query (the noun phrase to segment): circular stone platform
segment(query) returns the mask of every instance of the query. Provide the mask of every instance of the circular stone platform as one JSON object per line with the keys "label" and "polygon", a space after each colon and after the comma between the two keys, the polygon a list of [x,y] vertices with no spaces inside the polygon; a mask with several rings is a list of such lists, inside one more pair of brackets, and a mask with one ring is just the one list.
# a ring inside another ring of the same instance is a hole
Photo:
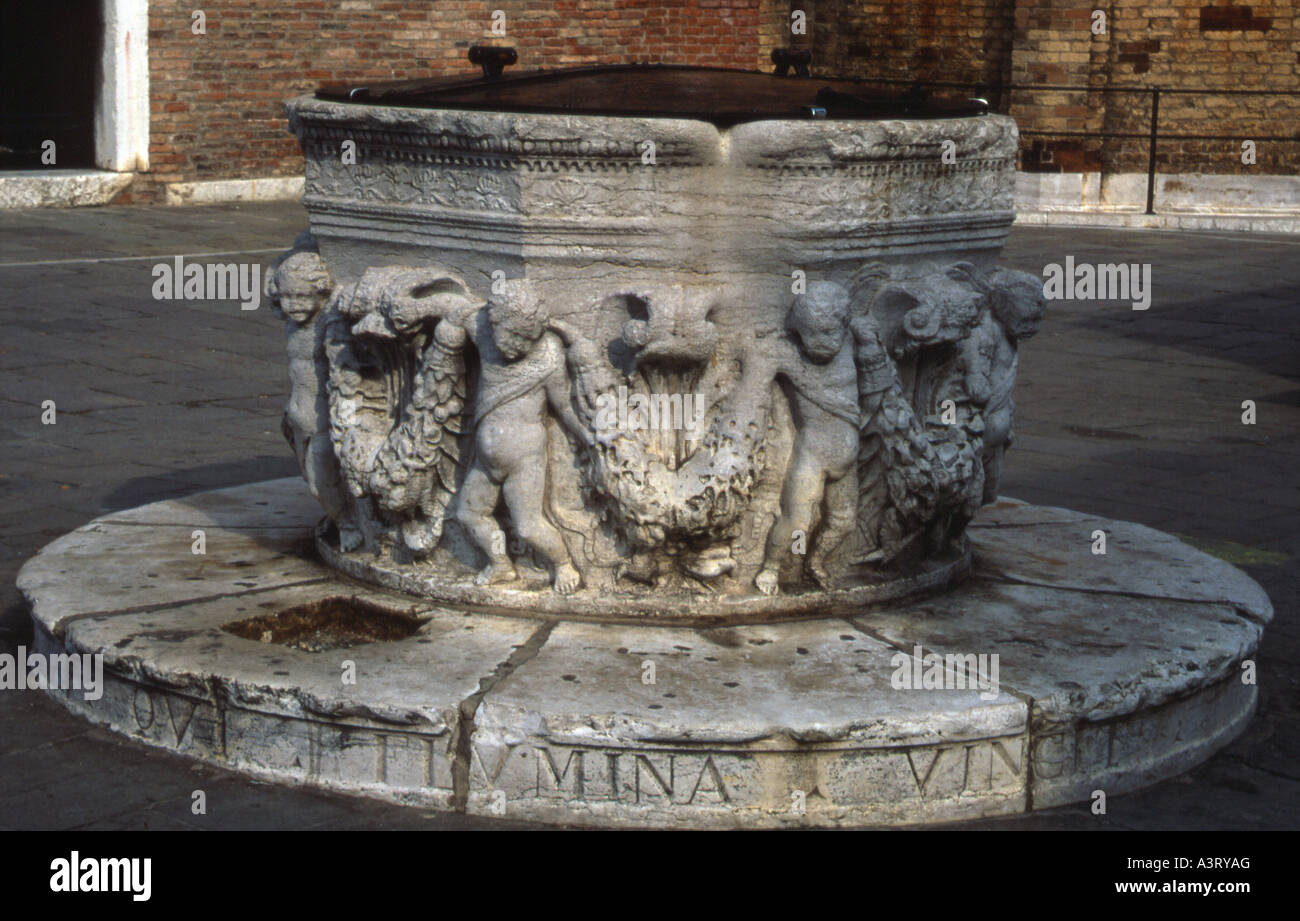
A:
{"label": "circular stone platform", "polygon": [[[1238,570],[1151,528],[1007,500],[986,508],[968,530],[974,557],[971,578],[948,593],[839,616],[737,626],[596,623],[557,616],[454,608],[354,583],[315,560],[312,535],[320,510],[298,479],[284,479],[202,494],[105,516],[50,544],[21,570],[18,584],[33,607],[37,652],[103,653],[106,687],[96,701],[78,691],[51,693],[73,712],[144,742],[264,779],[474,814],[577,824],[702,827],[907,824],[1016,813],[1130,791],[1188,769],[1239,734],[1254,709],[1256,688],[1242,681],[1242,661],[1253,657],[1272,606],[1258,585]],[[980,687],[962,687],[932,656],[992,656]],[[1092,532],[1107,533],[1107,554],[1092,555]]]}

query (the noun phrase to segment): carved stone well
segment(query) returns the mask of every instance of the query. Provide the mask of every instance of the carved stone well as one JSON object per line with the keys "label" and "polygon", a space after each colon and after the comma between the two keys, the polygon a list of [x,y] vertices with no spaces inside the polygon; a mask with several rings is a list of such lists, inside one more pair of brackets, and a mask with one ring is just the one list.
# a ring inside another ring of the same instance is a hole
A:
{"label": "carved stone well", "polygon": [[[1034,332],[1043,308],[1039,283],[992,265],[1011,221],[1017,131],[1009,118],[924,108],[924,118],[800,120],[686,110],[692,117],[646,117],[409,107],[439,91],[367,91],[405,106],[299,98],[288,109],[306,157],[310,234],[278,271],[276,284],[314,290],[319,310],[290,335],[324,343],[294,385],[317,394],[320,411],[293,422],[299,445],[329,438],[333,446],[299,447],[309,478],[334,522],[318,543],[328,562],[360,578],[426,597],[589,616],[692,617],[824,613],[948,584],[970,564],[963,529],[985,496],[994,496],[1002,449],[1008,437],[1017,340]],[[659,81],[665,94],[689,84],[729,93],[812,95],[797,82],[767,75],[679,68],[604,68],[548,78],[547,100]],[[522,78],[492,93],[506,107],[537,89]],[[497,340],[502,327],[522,331],[518,356],[504,356]]]}
{"label": "carved stone well", "polygon": [[[1016,125],[971,105],[863,98],[853,84],[686,68],[600,68],[488,80],[334,88],[288,105],[305,157],[309,229],[276,264],[267,291],[287,321],[291,389],[284,427],[305,477],[207,493],[103,518],[49,546],[21,571],[41,651],[102,653],[107,682],[101,699],[59,695],[68,708],[140,740],[257,776],[440,809],[552,822],[703,827],[904,824],[1024,812],[1132,790],[1189,768],[1234,738],[1254,711],[1255,687],[1240,677],[1272,612],[1267,596],[1243,573],[1150,528],[997,497],[1020,344],[1044,319],[1041,280],[994,264],[1013,218]],[[191,557],[185,536],[206,529],[208,556]],[[1111,549],[1092,552],[1099,529]]]}

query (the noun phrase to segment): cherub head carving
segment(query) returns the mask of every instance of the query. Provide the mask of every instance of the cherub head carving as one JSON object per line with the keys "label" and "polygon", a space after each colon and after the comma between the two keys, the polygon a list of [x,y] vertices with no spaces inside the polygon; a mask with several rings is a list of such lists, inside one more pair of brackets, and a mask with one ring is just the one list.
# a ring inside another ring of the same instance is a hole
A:
{"label": "cherub head carving", "polygon": [[997,268],[989,277],[988,282],[991,289],[991,308],[996,320],[1003,328],[1007,336],[1014,340],[1031,336],[1036,333],[1041,322],[1046,306],[1041,279],[1031,274],[1019,271]]}
{"label": "cherub head carving", "polygon": [[276,311],[285,318],[297,323],[305,323],[317,313],[326,301],[333,286],[329,273],[318,252],[311,250],[299,250],[293,252],[274,266],[267,279],[266,293]]}
{"label": "cherub head carving", "polygon": [[508,361],[515,361],[525,356],[546,330],[547,314],[533,287],[524,279],[514,279],[503,282],[500,293],[492,294],[488,302],[488,317],[495,343],[502,356]]}
{"label": "cherub head carving", "polygon": [[848,292],[840,285],[830,282],[813,282],[805,293],[796,297],[787,316],[786,327],[796,340],[807,359],[813,363],[824,364],[834,359],[844,344],[850,316],[850,300]]}

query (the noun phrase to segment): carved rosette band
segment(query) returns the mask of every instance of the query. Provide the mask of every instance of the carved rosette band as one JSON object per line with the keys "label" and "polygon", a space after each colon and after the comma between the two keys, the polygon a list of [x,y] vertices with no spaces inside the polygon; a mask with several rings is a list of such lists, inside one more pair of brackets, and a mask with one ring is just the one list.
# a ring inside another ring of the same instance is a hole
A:
{"label": "carved rosette band", "polygon": [[[1018,341],[1036,332],[1044,307],[1039,281],[1024,273],[958,263],[917,272],[877,262],[863,266],[846,282],[812,281],[790,299],[781,328],[744,328],[718,319],[736,310],[725,285],[674,285],[608,294],[583,305],[557,304],[526,277],[500,281],[481,299],[455,271],[438,265],[372,266],[353,282],[336,283],[310,235],[304,233],[268,276],[268,295],[288,325],[291,391],[284,427],[308,484],[333,523],[339,551],[383,559],[445,583],[530,591],[721,596],[807,594],[886,582],[934,558],[962,553],[966,523],[996,493],[1004,449],[1010,442]],[[575,315],[618,319],[618,335],[601,338]]]}

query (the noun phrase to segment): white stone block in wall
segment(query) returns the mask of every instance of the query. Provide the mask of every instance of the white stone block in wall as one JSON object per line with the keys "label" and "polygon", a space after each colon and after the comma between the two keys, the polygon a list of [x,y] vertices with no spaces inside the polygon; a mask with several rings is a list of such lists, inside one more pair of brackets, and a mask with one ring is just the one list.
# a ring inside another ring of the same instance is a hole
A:
{"label": "white stone block in wall", "polygon": [[102,169],[121,172],[147,170],[149,165],[149,129],[148,0],[103,0],[104,44],[95,116],[95,163]]}

